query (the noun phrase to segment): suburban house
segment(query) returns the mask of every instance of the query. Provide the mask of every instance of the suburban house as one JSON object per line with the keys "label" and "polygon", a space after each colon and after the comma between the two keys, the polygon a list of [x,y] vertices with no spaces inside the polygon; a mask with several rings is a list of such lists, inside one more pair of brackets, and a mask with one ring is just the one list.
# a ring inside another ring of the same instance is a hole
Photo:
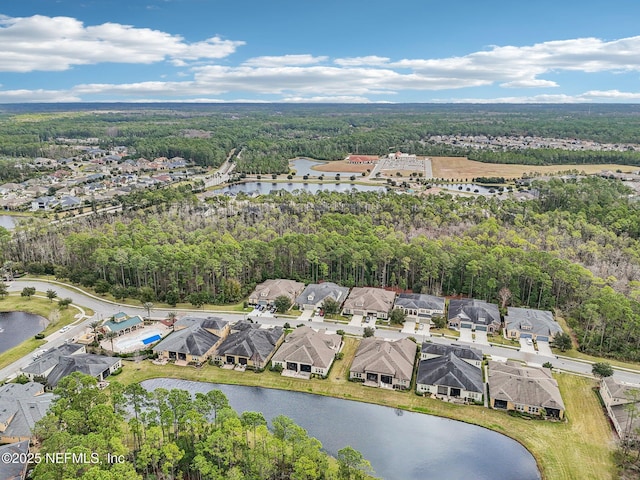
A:
{"label": "suburban house", "polygon": [[390,311],[393,306],[396,293],[379,288],[369,287],[356,287],[352,289],[343,306],[343,315],[356,315],[369,316],[382,319],[387,319]]}
{"label": "suburban house", "polygon": [[27,471],[29,464],[29,440],[25,440],[20,442],[0,446],[0,458],[7,458],[18,461],[6,461],[0,462],[0,477],[4,480],[23,480],[27,478]]}
{"label": "suburban house", "polygon": [[552,312],[540,310],[525,308],[508,307],[507,314],[504,319],[505,323],[505,337],[510,339],[531,338],[532,340],[550,342],[556,334],[562,332],[560,325],[554,320]]}
{"label": "suburban house", "polygon": [[0,443],[14,443],[31,440],[32,430],[36,422],[46,415],[48,409],[55,396],[51,393],[45,393],[44,386],[39,383],[29,382],[25,384],[9,383],[0,387]]}
{"label": "suburban house", "polygon": [[330,298],[336,301],[341,307],[349,292],[348,288],[340,286],[331,282],[326,282],[319,284],[309,284],[300,295],[296,298],[295,303],[301,310],[313,310],[321,307],[325,299]]}
{"label": "suburban house", "polygon": [[256,369],[261,369],[265,368],[278,347],[281,345],[284,339],[284,330],[278,326],[270,328],[261,328],[260,324],[255,324],[248,321],[239,321],[233,328],[227,338],[218,346],[214,359],[218,362],[226,364],[241,365],[252,367]]}
{"label": "suburban house", "polygon": [[445,311],[445,298],[425,294],[405,293],[401,293],[395,300],[394,308],[403,310],[408,320],[413,321],[423,321],[428,323],[433,315],[439,315],[443,316]]}
{"label": "suburban house", "polygon": [[225,337],[229,334],[230,328],[229,322],[219,317],[210,316],[205,318],[189,316],[185,316],[177,320],[173,325],[174,331],[180,330],[193,327],[197,325],[214,334],[220,337]]}
{"label": "suburban house", "polygon": [[468,402],[479,402],[483,400],[484,386],[481,368],[467,361],[475,356],[475,352],[466,352],[465,347],[453,347],[443,349],[439,355],[428,354],[429,358],[421,359],[418,366],[416,381],[416,393],[421,394],[430,394],[443,399],[458,399]]}
{"label": "suburban house", "polygon": [[130,317],[123,312],[120,312],[115,314],[108,320],[102,324],[101,328],[105,334],[112,332],[121,335],[132,331],[143,326],[144,322],[142,318],[138,315]]}
{"label": "suburban house", "polygon": [[86,354],[86,346],[73,343],[68,343],[52,349],[46,352],[37,358],[31,363],[21,369],[22,373],[28,377],[33,382],[37,377],[46,380],[53,369],[57,366],[61,359],[59,358],[71,356],[77,354]]}
{"label": "suburban house", "polygon": [[298,374],[308,378],[313,374],[323,376],[327,375],[336,355],[342,347],[342,337],[334,333],[329,333],[325,330],[316,331],[306,326],[301,326],[290,333],[272,358],[272,366],[282,366],[283,375]]}
{"label": "suburban house", "polygon": [[272,305],[277,297],[284,295],[290,299],[292,304],[301,293],[305,287],[304,284],[296,281],[285,279],[270,279],[256,286],[255,290],[251,293],[248,299],[248,303],[254,305]]}
{"label": "suburban house", "polygon": [[464,328],[473,330],[484,331],[488,334],[494,334],[500,329],[501,323],[499,310],[497,305],[488,303],[484,301],[475,299],[453,299],[449,301],[448,322],[449,328],[459,330]]}
{"label": "suburban house", "polygon": [[373,337],[369,337],[362,340],[356,352],[350,371],[350,379],[358,379],[363,381],[366,386],[384,387],[398,389],[406,389],[410,388],[417,349],[416,343],[406,338],[393,341],[387,341],[383,339]]}
{"label": "suburban house", "polygon": [[160,358],[175,360],[176,364],[183,365],[191,363],[201,364],[206,361],[212,356],[229,332],[229,326],[228,322],[218,317],[199,318],[187,316],[177,321],[174,325],[174,332],[154,346],[153,350]]}
{"label": "suburban house", "polygon": [[480,368],[483,360],[483,354],[481,350],[471,347],[453,344],[449,345],[430,342],[423,342],[422,344],[420,358],[422,360],[427,360],[447,355],[452,352],[459,358],[473,366]]}
{"label": "suburban house", "polygon": [[600,394],[610,419],[620,439],[626,441],[637,441],[639,436],[637,431],[640,426],[640,385],[633,385],[618,382],[612,377],[607,377],[602,379],[600,387]]}
{"label": "suburban house", "polygon": [[79,372],[96,378],[99,383],[103,381],[114,372],[122,367],[122,363],[121,358],[99,355],[82,353],[64,357],[60,357],[58,363],[50,372],[47,377],[47,385],[50,387],[55,387],[61,379],[75,372]]}
{"label": "suburban house", "polygon": [[56,206],[59,202],[55,197],[51,196],[42,196],[32,201],[31,206],[31,210],[33,211],[46,210],[50,210]]}
{"label": "suburban house", "polygon": [[549,369],[526,366],[513,362],[503,362],[489,361],[488,383],[491,408],[497,409],[512,410],[533,415],[543,415],[554,418],[563,419],[565,409],[556,380],[552,376]]}

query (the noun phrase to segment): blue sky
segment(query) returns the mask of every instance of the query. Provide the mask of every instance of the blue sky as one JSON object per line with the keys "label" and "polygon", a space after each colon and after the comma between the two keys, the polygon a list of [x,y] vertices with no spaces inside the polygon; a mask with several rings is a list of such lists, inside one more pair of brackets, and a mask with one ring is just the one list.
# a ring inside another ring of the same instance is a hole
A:
{"label": "blue sky", "polygon": [[401,0],[19,0],[0,3],[0,103],[99,101],[301,102],[373,103],[378,102],[552,102],[556,103],[599,102],[640,103],[640,2],[633,0],[583,1],[542,0],[523,2],[500,0],[467,1]]}

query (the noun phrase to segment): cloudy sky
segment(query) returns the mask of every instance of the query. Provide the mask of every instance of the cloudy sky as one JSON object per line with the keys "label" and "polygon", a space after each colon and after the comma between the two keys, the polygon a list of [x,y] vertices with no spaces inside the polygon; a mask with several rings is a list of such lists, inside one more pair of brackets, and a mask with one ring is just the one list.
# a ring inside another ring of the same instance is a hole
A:
{"label": "cloudy sky", "polygon": [[640,103],[640,1],[634,0],[531,1],[495,0],[15,0],[0,2],[0,103],[30,102],[123,101],[270,102],[515,102],[609,102]]}

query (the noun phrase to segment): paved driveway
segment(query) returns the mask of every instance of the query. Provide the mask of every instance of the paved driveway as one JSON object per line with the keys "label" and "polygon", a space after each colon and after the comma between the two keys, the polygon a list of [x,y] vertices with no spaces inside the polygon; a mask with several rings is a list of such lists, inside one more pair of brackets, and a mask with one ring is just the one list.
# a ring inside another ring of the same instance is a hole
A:
{"label": "paved driveway", "polygon": [[311,320],[314,311],[312,310],[310,310],[306,309],[308,310],[303,310],[298,318],[298,321],[303,322],[305,322]]}
{"label": "paved driveway", "polygon": [[551,357],[555,358],[555,355],[552,353],[550,345],[548,342],[540,341],[537,344],[539,355],[547,357]]}
{"label": "paved driveway", "polygon": [[363,316],[361,315],[353,315],[351,321],[349,322],[349,326],[354,326],[361,327],[362,325]]}
{"label": "paved driveway", "polygon": [[431,324],[428,322],[422,322],[424,323],[420,323],[418,329],[418,333],[423,335],[425,337],[430,337],[430,330]]}
{"label": "paved driveway", "polygon": [[415,334],[415,326],[416,326],[415,322],[411,321],[405,321],[402,331],[403,333],[414,334]]}
{"label": "paved driveway", "polygon": [[487,336],[487,332],[483,331],[480,331],[476,330],[475,333],[475,342],[476,344],[485,345],[489,345],[489,342]]}
{"label": "paved driveway", "polygon": [[534,347],[533,344],[529,345],[526,340],[521,338],[519,341],[520,341],[520,351],[526,353],[531,353],[535,354],[536,352]]}
{"label": "paved driveway", "polygon": [[461,328],[460,331],[460,335],[459,340],[462,342],[473,343],[472,330],[470,329],[465,328]]}

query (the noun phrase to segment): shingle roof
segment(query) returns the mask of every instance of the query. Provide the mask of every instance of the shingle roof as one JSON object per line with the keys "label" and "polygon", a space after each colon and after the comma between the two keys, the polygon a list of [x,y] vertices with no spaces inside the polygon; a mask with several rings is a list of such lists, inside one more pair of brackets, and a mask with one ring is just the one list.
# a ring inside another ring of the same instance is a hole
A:
{"label": "shingle roof", "polygon": [[270,279],[256,286],[256,287],[249,297],[253,301],[274,301],[279,296],[284,295],[290,298],[292,302],[296,300],[295,299],[304,288],[304,284],[293,280],[283,279]]}
{"label": "shingle roof", "polygon": [[180,328],[185,327],[189,328],[195,325],[199,325],[203,328],[213,330],[222,330],[229,322],[219,317],[215,317],[211,316],[205,318],[189,316],[185,316],[175,322],[174,327]]}
{"label": "shingle roof", "polygon": [[549,371],[545,369],[500,362],[489,361],[489,376],[488,380],[491,398],[519,404],[564,410],[564,406],[557,383]]}
{"label": "shingle roof", "polygon": [[319,284],[309,284],[302,293],[296,298],[295,303],[299,305],[308,304],[317,304],[323,301],[327,298],[331,298],[341,304],[344,302],[349,292],[348,288],[340,286],[331,282],[326,282]]}
{"label": "shingle roof", "polygon": [[277,351],[272,359],[273,362],[279,361],[284,362],[289,361],[310,364],[317,367],[326,368],[331,365],[334,358],[340,347],[342,340],[340,335],[326,333],[326,330],[316,331],[306,326],[299,327],[286,337],[284,342]]}
{"label": "shingle roof", "polygon": [[257,324],[242,323],[234,327],[237,331],[232,332],[219,346],[217,350],[217,355],[231,355],[245,357],[257,362],[264,362],[273,352],[278,341],[284,333],[282,327],[276,327],[268,329],[263,329]]}
{"label": "shingle roof", "polygon": [[445,298],[424,294],[402,293],[395,299],[395,306],[400,306],[409,309],[417,309],[440,310],[444,311],[445,303]]}
{"label": "shingle roof", "polygon": [[488,325],[492,323],[499,325],[501,323],[499,310],[497,305],[485,302],[481,300],[473,299],[452,299],[449,303],[448,319],[460,318],[462,320],[470,321],[475,324],[482,325]]}
{"label": "shingle roof", "polygon": [[370,287],[354,287],[351,291],[343,307],[344,309],[373,311],[380,312],[389,312],[393,305],[395,297],[395,293],[391,291],[387,291],[383,289]]}
{"label": "shingle roof", "polygon": [[454,353],[458,357],[462,359],[483,361],[483,354],[481,350],[475,348],[459,345],[449,345],[430,342],[423,342],[421,349],[421,353],[425,353],[433,355],[445,356],[450,353]]}
{"label": "shingle roof", "polygon": [[480,368],[473,366],[456,356],[454,352],[450,352],[446,355],[442,356],[420,361],[416,380],[417,384],[441,386],[445,386],[462,389],[470,392],[483,393],[483,387],[482,374]]}
{"label": "shingle roof", "polygon": [[369,337],[362,340],[352,363],[351,371],[360,373],[373,372],[381,374],[390,375],[400,380],[410,380],[412,376],[415,357],[417,349],[417,345],[412,341],[406,338],[390,342],[385,340],[373,337]]}
{"label": "shingle roof", "polygon": [[44,393],[44,386],[40,384],[32,382],[25,384],[6,384],[0,388],[0,412],[3,412],[3,416],[13,417],[9,425],[0,436],[11,437],[30,437],[33,428],[36,422],[46,415],[48,409],[55,395],[49,393]]}
{"label": "shingle roof", "polygon": [[111,357],[102,355],[86,354],[78,354],[67,357],[62,357],[57,365],[51,372],[47,378],[47,383],[51,386],[56,386],[60,380],[74,372],[80,372],[97,378],[101,373],[110,368],[121,360],[116,357]]}
{"label": "shingle roof", "polygon": [[507,317],[505,315],[505,323],[507,330],[519,330],[526,333],[530,332],[539,335],[545,335],[552,336],[562,331],[560,325],[554,320],[553,315],[550,311],[539,310],[524,308],[508,307]]}
{"label": "shingle roof", "polygon": [[70,343],[71,344],[64,344],[51,350],[46,352],[40,357],[22,369],[23,373],[28,373],[34,375],[43,375],[48,371],[59,363],[60,358],[72,355],[85,347],[82,345]]}
{"label": "shingle roof", "polygon": [[29,457],[26,455],[29,451],[29,440],[25,440],[21,442],[0,446],[0,459],[5,454],[10,454],[12,459],[25,459],[24,462],[16,461],[18,462],[8,462],[4,461],[0,462],[0,477],[4,480],[21,480],[25,478],[26,472],[28,465],[27,458]]}
{"label": "shingle roof", "polygon": [[153,347],[153,352],[164,352],[162,351],[174,352],[199,356],[205,355],[221,338],[201,327],[198,323],[190,327],[173,332],[159,343]]}

